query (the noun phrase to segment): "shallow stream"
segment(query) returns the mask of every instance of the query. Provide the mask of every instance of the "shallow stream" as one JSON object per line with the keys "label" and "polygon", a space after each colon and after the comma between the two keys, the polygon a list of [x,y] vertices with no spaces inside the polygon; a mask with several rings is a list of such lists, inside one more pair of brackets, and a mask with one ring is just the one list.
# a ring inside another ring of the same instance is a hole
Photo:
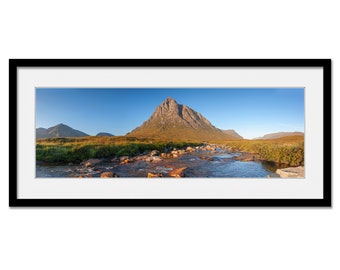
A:
{"label": "shallow stream", "polygon": [[105,171],[114,173],[121,177],[147,177],[148,173],[161,173],[165,175],[170,171],[177,168],[188,167],[185,171],[185,177],[191,177],[204,178],[208,177],[235,178],[250,178],[279,177],[275,173],[276,169],[285,167],[276,164],[264,161],[242,161],[232,159],[241,153],[231,153],[224,150],[219,150],[213,153],[209,151],[198,151],[180,156],[177,158],[166,158],[156,162],[148,162],[141,160],[136,161],[122,165],[113,162],[107,163],[102,163],[98,165],[100,169],[92,168],[85,168],[80,165],[60,165],[56,166],[36,164],[36,178],[57,177],[61,178],[78,177],[85,174],[94,177],[99,177],[101,172]]}

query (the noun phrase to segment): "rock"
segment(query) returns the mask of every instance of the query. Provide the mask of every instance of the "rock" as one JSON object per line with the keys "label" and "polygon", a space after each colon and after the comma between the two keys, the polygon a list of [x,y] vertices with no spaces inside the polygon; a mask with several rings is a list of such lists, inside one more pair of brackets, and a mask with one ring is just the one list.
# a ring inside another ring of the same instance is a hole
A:
{"label": "rock", "polygon": [[304,167],[302,166],[298,166],[300,167],[290,167],[282,169],[278,169],[276,170],[276,174],[277,174],[282,178],[304,178]]}
{"label": "rock", "polygon": [[101,172],[100,178],[112,178],[113,177],[113,173],[111,172],[103,172],[102,174]]}
{"label": "rock", "polygon": [[185,154],[185,150],[178,150],[178,154],[181,155]]}
{"label": "rock", "polygon": [[156,150],[152,150],[154,151],[151,151],[150,155],[151,157],[155,156],[159,156],[160,155],[160,151]]}
{"label": "rock", "polygon": [[130,159],[126,159],[122,161],[121,160],[120,164],[123,165],[130,163],[134,160]]}
{"label": "rock", "polygon": [[150,178],[158,178],[163,177],[163,174],[161,173],[151,173],[149,171],[147,177]]}
{"label": "rock", "polygon": [[129,159],[129,156],[124,156],[120,157],[119,161],[120,159],[120,162],[126,161],[125,160]]}
{"label": "rock", "polygon": [[259,160],[259,156],[260,155],[251,153],[247,153],[243,152],[245,153],[240,153],[242,154],[238,156],[233,158],[234,160],[245,161],[254,161]]}
{"label": "rock", "polygon": [[135,157],[135,161],[145,161],[146,157],[147,158],[149,157],[145,155],[142,155]]}
{"label": "rock", "polygon": [[86,168],[100,163],[103,161],[100,159],[91,159],[84,161],[84,163],[86,165],[84,165]]}
{"label": "rock", "polygon": [[212,157],[204,156],[200,156],[201,159],[211,161],[214,159]]}
{"label": "rock", "polygon": [[194,150],[192,147],[188,146],[186,149],[186,151],[191,152],[195,151]]}
{"label": "rock", "polygon": [[180,178],[185,176],[185,171],[187,168],[188,167],[184,167],[180,168],[174,169],[172,171],[168,171],[170,172],[168,173],[170,177]]}
{"label": "rock", "polygon": [[153,158],[153,162],[158,162],[162,161],[162,158],[157,156],[154,156]]}
{"label": "rock", "polygon": [[123,165],[134,162],[136,159],[137,158],[133,158],[125,157],[120,159],[120,164]]}

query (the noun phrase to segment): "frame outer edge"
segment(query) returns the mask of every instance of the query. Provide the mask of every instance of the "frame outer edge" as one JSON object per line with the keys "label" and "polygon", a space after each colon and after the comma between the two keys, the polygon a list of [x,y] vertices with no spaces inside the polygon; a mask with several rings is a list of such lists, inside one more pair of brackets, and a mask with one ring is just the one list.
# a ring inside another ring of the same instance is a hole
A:
{"label": "frame outer edge", "polygon": [[323,67],[324,68],[323,73],[324,79],[323,77],[324,98],[323,102],[324,108],[323,128],[324,128],[323,136],[324,154],[323,166],[324,170],[323,178],[324,190],[324,199],[327,206],[332,207],[332,164],[331,160],[326,160],[326,157],[330,156],[330,159],[332,156],[332,126],[331,128],[332,122],[332,105],[331,107],[332,99],[332,76],[331,59],[325,59]]}
{"label": "frame outer edge", "polygon": [[18,201],[17,192],[17,183],[18,179],[17,166],[17,141],[17,95],[17,64],[16,60],[9,59],[9,206],[16,206]]}
{"label": "frame outer edge", "polygon": [[[331,164],[331,159],[326,161],[326,148],[331,153],[331,69],[331,59],[9,59],[9,165],[9,206],[12,207],[177,207],[294,207],[331,207],[331,183],[332,179]],[[155,199],[18,199],[17,184],[18,178],[17,149],[18,151],[17,140],[18,125],[17,104],[17,90],[18,66],[27,67],[82,67],[86,66],[93,67],[166,67],[256,67],[323,67],[323,93],[324,99],[323,104],[324,108],[323,125],[324,129],[323,134],[324,156],[323,189],[324,199],[207,199],[158,199],[156,204]]]}

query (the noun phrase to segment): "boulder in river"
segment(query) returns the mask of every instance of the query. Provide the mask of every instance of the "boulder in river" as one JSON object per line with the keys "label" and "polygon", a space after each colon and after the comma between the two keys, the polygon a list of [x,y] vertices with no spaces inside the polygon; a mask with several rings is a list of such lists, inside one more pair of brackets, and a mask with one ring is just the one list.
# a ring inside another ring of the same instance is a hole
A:
{"label": "boulder in river", "polygon": [[115,178],[119,177],[119,175],[115,173],[109,172],[103,172],[102,174],[101,172],[100,178]]}
{"label": "boulder in river", "polygon": [[161,173],[151,173],[149,171],[147,177],[150,178],[158,178],[163,177],[163,174]]}
{"label": "boulder in river", "polygon": [[244,153],[240,153],[242,154],[233,158],[234,160],[245,161],[255,161],[260,159],[259,155],[258,154],[252,153],[242,152]]}
{"label": "boulder in river", "polygon": [[191,153],[191,152],[195,151],[195,149],[189,146],[186,148],[186,151]]}
{"label": "boulder in river", "polygon": [[200,159],[205,160],[211,161],[214,159],[211,157],[202,155],[201,157],[200,155]]}
{"label": "boulder in river", "polygon": [[124,165],[132,162],[134,160],[130,159],[126,159],[123,161],[119,163],[122,165]]}
{"label": "boulder in river", "polygon": [[102,160],[100,159],[90,159],[85,161],[84,160],[84,165],[86,168],[89,167],[93,166],[102,162]]}
{"label": "boulder in river", "polygon": [[120,162],[122,162],[130,158],[128,157],[130,156],[123,156],[121,157],[120,158]]}
{"label": "boulder in river", "polygon": [[160,151],[156,150],[152,150],[154,151],[151,151],[150,155],[151,157],[155,156],[159,156],[160,155]]}
{"label": "boulder in river", "polygon": [[112,178],[113,177],[113,173],[111,172],[105,172],[101,173],[100,177],[103,178]]}
{"label": "boulder in river", "polygon": [[162,161],[162,158],[158,156],[154,156],[153,158],[153,162],[158,162]]}
{"label": "boulder in river", "polygon": [[282,178],[304,178],[304,167],[302,166],[298,166],[300,167],[290,167],[282,169],[278,169],[276,170],[276,174],[277,174]]}
{"label": "boulder in river", "polygon": [[185,171],[187,168],[188,167],[184,167],[180,168],[174,169],[172,171],[168,171],[170,172],[168,173],[170,177],[180,178],[185,176]]}

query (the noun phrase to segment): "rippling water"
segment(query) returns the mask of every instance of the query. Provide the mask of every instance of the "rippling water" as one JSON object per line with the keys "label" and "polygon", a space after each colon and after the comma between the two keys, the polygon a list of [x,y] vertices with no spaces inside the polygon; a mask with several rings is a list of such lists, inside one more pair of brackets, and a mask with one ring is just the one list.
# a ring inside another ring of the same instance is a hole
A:
{"label": "rippling water", "polygon": [[[165,174],[174,168],[189,167],[185,172],[185,177],[196,177],[247,178],[260,178],[269,176],[276,177],[275,170],[280,167],[272,163],[257,161],[251,161],[245,162],[232,159],[235,156],[239,155],[239,153],[229,153],[221,151],[213,154],[208,152],[201,152],[203,151],[181,156],[179,158],[169,159],[164,159],[158,162],[151,162],[137,161],[123,165],[119,165],[112,163],[100,164],[104,171],[110,171],[115,173],[122,177],[147,177],[148,172],[155,173],[161,173]],[[55,166],[37,165],[36,170],[36,177],[59,177],[61,178],[74,177],[83,169],[80,165],[71,165]],[[100,172],[91,172],[93,177],[99,176]],[[202,154],[209,159],[201,159]]]}

